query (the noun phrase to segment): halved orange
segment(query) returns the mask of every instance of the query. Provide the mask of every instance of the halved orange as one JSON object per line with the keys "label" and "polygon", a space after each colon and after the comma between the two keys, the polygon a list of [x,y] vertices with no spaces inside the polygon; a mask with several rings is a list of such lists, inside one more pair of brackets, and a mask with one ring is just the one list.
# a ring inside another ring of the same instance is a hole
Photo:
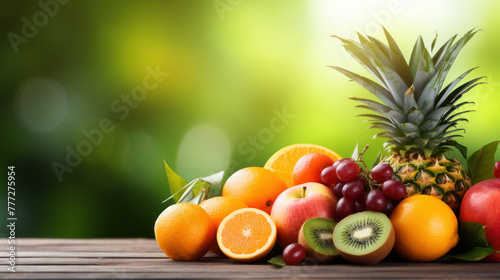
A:
{"label": "halved orange", "polygon": [[320,153],[325,154],[330,157],[335,161],[337,161],[342,158],[342,157],[335,152],[327,148],[318,145],[310,144],[294,144],[285,147],[276,152],[265,164],[264,168],[269,170],[284,181],[288,188],[294,186],[293,175],[293,170],[295,165],[299,159],[305,155],[313,153]]}
{"label": "halved orange", "polygon": [[275,244],[277,234],[276,225],[268,214],[261,210],[253,208],[245,208],[234,211],[223,219],[217,231],[217,242],[222,252],[228,257],[236,261],[245,262],[257,261],[265,257],[272,249]]}

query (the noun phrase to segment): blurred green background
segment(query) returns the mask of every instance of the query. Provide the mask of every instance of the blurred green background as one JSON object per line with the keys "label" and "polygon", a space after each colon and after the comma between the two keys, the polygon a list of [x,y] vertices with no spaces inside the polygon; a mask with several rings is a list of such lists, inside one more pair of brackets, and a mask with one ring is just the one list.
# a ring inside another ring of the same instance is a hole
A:
{"label": "blurred green background", "polygon": [[[429,45],[437,32],[439,45],[456,33],[460,35],[475,27],[483,29],[461,52],[449,75],[453,78],[475,66],[480,66],[470,77],[487,76],[488,85],[478,86],[465,98],[476,102],[472,109],[462,143],[469,148],[469,153],[494,140],[499,140],[500,32],[499,1],[355,1],[267,1],[262,0],[168,1],[68,1],[42,0],[38,1],[2,1],[0,11],[1,25],[0,74],[2,139],[1,180],[6,183],[7,166],[14,164],[16,173],[16,197],[17,237],[153,237],[153,224],[158,214],[169,205],[160,203],[170,195],[163,164],[163,160],[187,180],[226,169],[233,171],[244,166],[262,166],[275,151],[289,144],[312,143],[326,146],[345,156],[350,156],[355,145],[371,145],[366,158],[371,163],[382,146],[383,140],[371,140],[374,134],[357,114],[363,113],[348,96],[372,97],[367,92],[326,65],[336,65],[364,73],[363,69],[347,56],[333,34],[354,39],[356,30],[385,41],[379,24],[386,26],[408,57],[419,33]],[[148,80],[151,89],[141,93],[137,88],[150,73],[148,67],[169,76]],[[73,157],[73,168],[67,163],[68,151],[79,149],[88,154],[78,163]],[[112,131],[96,133],[102,119],[111,121]],[[93,135],[96,145],[84,146],[87,132]],[[67,166],[59,179],[53,166]],[[1,206],[7,202],[6,186],[0,194]],[[0,217],[4,221],[7,214],[3,206]],[[6,228],[1,230],[2,236],[7,236]]]}

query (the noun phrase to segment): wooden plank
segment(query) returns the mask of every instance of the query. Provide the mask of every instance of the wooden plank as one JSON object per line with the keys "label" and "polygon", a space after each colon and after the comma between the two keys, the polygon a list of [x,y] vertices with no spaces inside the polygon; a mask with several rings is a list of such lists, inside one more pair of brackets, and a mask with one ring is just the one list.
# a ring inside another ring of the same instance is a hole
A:
{"label": "wooden plank", "polygon": [[118,264],[123,265],[135,265],[139,266],[156,265],[165,265],[167,260],[165,257],[159,258],[107,258],[104,260],[101,258],[57,258],[49,257],[47,258],[19,258],[17,261],[18,265],[103,265],[103,261],[107,265],[114,265]]}
{"label": "wooden plank", "polygon": [[34,258],[57,257],[62,257],[77,258],[75,257],[84,258],[160,258],[160,257],[164,258],[165,254],[162,252],[120,252],[119,250],[110,252],[83,252],[51,251],[27,251],[17,250],[17,257],[22,258],[29,258],[36,257]]}
{"label": "wooden plank", "polygon": [[286,267],[278,270],[266,265],[250,266],[245,266],[226,270],[211,271],[204,269],[188,269],[184,268],[170,269],[163,267],[149,266],[141,268],[130,269],[130,267],[117,266],[113,267],[102,266],[78,267],[67,267],[73,272],[61,271],[61,267],[46,267],[41,271],[36,269],[36,273],[23,273],[19,270],[15,275],[16,276],[21,274],[27,278],[39,279],[42,278],[48,279],[65,278],[111,278],[115,279],[126,278],[161,278],[196,279],[227,279],[244,278],[267,279],[271,278],[288,279],[292,278],[299,279],[365,279],[370,278],[374,279],[378,278],[387,279],[404,279],[467,278],[484,278],[498,279],[498,268],[486,273],[482,271],[457,269],[455,270],[448,270],[436,269],[429,271],[420,269],[386,269],[382,270],[371,267],[349,266],[346,265],[339,267],[332,265],[317,267]]}
{"label": "wooden plank", "polygon": [[[19,266],[18,272],[62,272],[66,273],[70,272],[74,273],[97,272],[114,272],[118,271],[129,272],[141,272],[145,270],[152,273],[157,272],[181,273],[187,271],[203,273],[239,273],[237,272],[282,273],[290,272],[297,273],[316,274],[341,273],[347,275],[351,273],[391,273],[389,274],[402,273],[406,274],[413,273],[425,273],[429,274],[444,273],[450,273],[451,270],[441,265],[431,267],[423,265],[417,267],[395,266],[384,266],[380,267],[374,266],[366,266],[362,267],[344,264],[345,265],[323,265],[319,266],[315,265],[294,266],[290,266],[280,269],[274,268],[270,265],[261,264],[257,265],[220,263],[201,265],[195,263],[189,266],[178,262],[167,265],[113,265],[109,264],[93,265],[27,265]],[[453,269],[453,274],[457,274],[475,273],[479,271],[478,267],[460,266]],[[481,273],[496,273],[496,276],[500,276],[498,273],[498,267],[494,267],[490,266],[481,268]],[[425,269],[425,272],[421,271]]]}
{"label": "wooden plank", "polygon": [[[298,266],[289,266],[278,269],[264,262],[248,264],[237,263],[225,258],[210,256],[196,262],[176,262],[169,259],[164,255],[153,239],[27,239],[19,238],[18,244],[16,273],[7,273],[6,257],[0,258],[0,279],[136,279],[140,278],[161,279],[167,278],[174,279],[251,279],[287,279],[291,278],[300,279],[352,279],[371,278],[394,279],[416,279],[449,278],[461,279],[472,278],[483,278],[500,279],[500,264],[484,263],[447,262],[425,263],[384,262],[371,266],[361,266],[351,265],[344,262],[328,265],[321,265],[305,264]],[[7,249],[7,245],[0,247]]]}
{"label": "wooden plank", "polygon": [[18,251],[27,252],[48,252],[46,251],[55,252],[139,252],[158,253],[162,253],[161,249],[157,245],[153,247],[141,246],[133,245],[135,246],[100,246],[96,245],[84,246],[59,246],[55,245],[51,246],[32,246],[18,245],[17,247]]}

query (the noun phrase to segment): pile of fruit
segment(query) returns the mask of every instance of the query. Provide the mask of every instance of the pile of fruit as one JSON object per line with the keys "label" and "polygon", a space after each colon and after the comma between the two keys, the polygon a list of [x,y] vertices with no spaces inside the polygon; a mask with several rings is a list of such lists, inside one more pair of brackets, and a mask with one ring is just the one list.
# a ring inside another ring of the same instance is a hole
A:
{"label": "pile of fruit", "polygon": [[357,106],[378,113],[361,115],[373,119],[373,128],[382,129],[376,136],[390,139],[384,144],[388,157],[379,156],[370,170],[363,157],[366,148],[358,154],[357,149],[351,158],[343,158],[330,149],[312,144],[297,144],[285,147],[274,154],[263,167],[248,167],[237,171],[224,182],[224,172],[187,182],[165,165],[174,203],[161,213],[155,224],[155,236],[159,246],[167,256],[174,260],[187,261],[200,260],[208,251],[237,261],[251,262],[273,257],[269,262],[276,265],[296,265],[305,260],[314,263],[332,263],[341,258],[356,264],[376,264],[392,252],[408,261],[423,262],[453,258],[470,261],[482,260],[500,262],[500,209],[497,203],[500,198],[500,162],[495,162],[494,157],[499,141],[488,144],[468,157],[466,169],[451,151],[453,146],[467,159],[467,149],[455,141],[458,123],[465,120],[457,109],[471,102],[456,102],[467,92],[480,83],[477,78],[456,87],[472,68],[447,85],[443,84],[449,70],[460,50],[478,32],[472,29],[454,44],[455,36],[449,40],[431,57],[436,38],[428,52],[419,36],[408,64],[391,35],[384,29],[388,45],[372,37],[359,35],[359,42],[340,38],[344,47],[379,83],[339,67],[332,67],[364,87],[382,102],[359,98],[350,98],[364,104]]}

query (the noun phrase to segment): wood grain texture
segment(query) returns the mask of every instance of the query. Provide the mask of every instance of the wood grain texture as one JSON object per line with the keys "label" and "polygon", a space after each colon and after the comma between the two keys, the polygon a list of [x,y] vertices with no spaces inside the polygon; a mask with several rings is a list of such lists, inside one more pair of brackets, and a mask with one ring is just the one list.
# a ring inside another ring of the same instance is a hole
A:
{"label": "wood grain texture", "polygon": [[197,262],[176,262],[167,258],[152,239],[25,239],[17,239],[16,273],[8,272],[7,255],[8,245],[5,239],[0,242],[0,279],[190,279],[348,279],[492,279],[500,279],[500,264],[486,263],[446,262],[424,263],[408,263],[396,261],[384,262],[371,266],[363,266],[351,265],[344,262],[328,265],[305,264],[300,266],[289,266],[279,269],[264,262],[253,264],[240,264],[227,259],[214,256],[208,256]]}

